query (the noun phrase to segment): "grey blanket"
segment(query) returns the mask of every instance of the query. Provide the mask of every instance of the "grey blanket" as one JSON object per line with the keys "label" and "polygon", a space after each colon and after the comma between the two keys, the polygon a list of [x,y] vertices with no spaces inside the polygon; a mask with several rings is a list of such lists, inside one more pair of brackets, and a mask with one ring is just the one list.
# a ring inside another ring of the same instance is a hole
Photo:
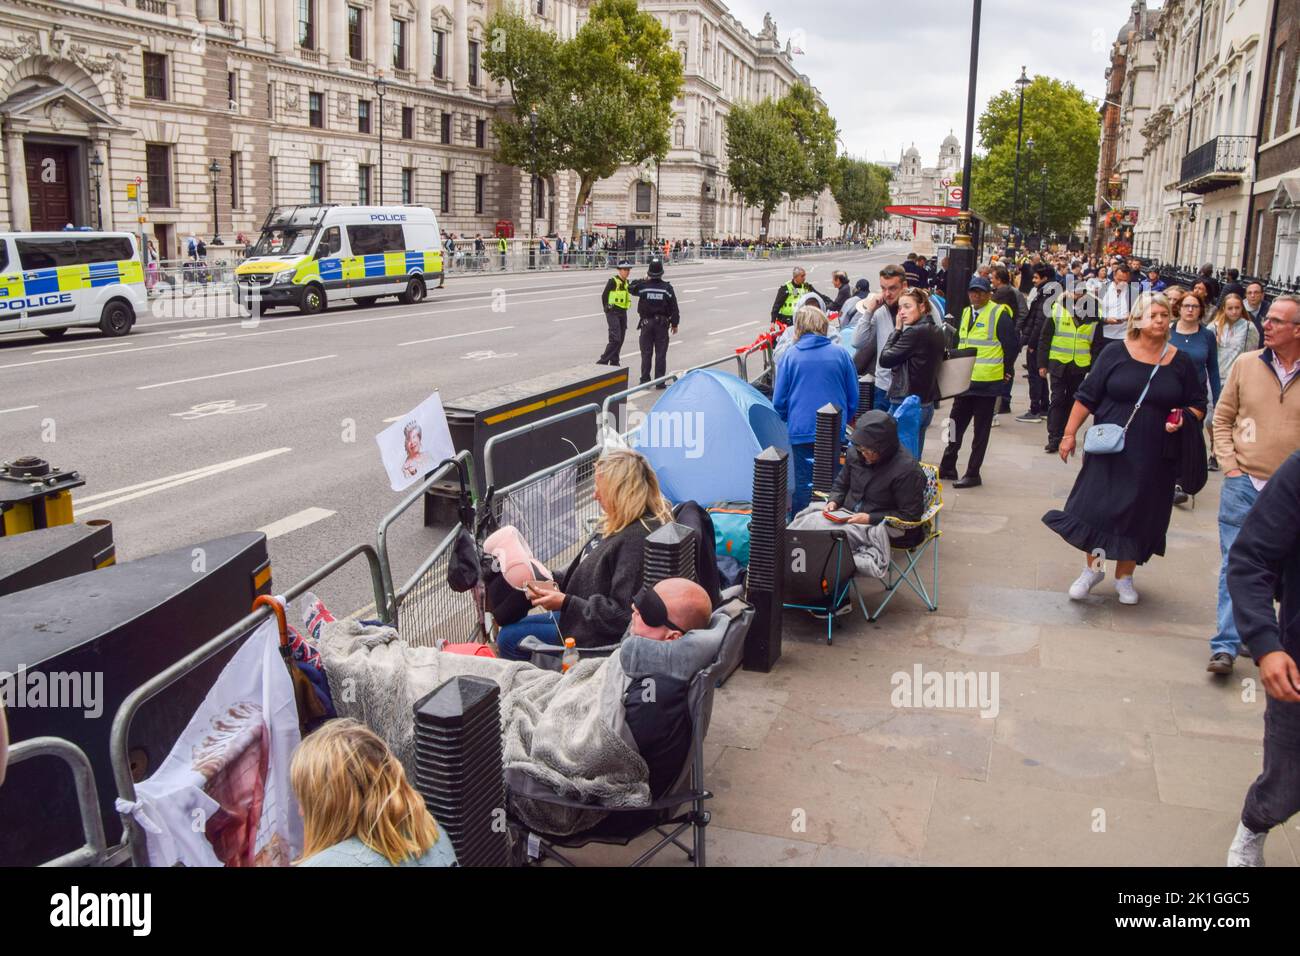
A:
{"label": "grey blanket", "polygon": [[[617,654],[605,659],[584,660],[566,674],[539,669],[527,663],[444,653],[428,647],[409,647],[392,628],[365,627],[353,620],[327,624],[318,644],[338,715],[359,719],[384,738],[413,779],[415,760],[413,708],[416,701],[445,681],[461,674],[488,678],[500,685],[504,767],[521,771],[559,795],[596,806],[641,807],[650,802],[648,769],[623,721],[622,695],[628,683]],[[606,815],[599,810],[583,811],[518,800],[511,806],[523,822],[536,831],[563,836],[593,826]]]}
{"label": "grey blanket", "polygon": [[792,530],[843,530],[847,534],[858,574],[883,579],[887,576],[890,565],[890,528],[882,523],[873,525],[839,524],[830,521],[823,516],[824,503],[813,503],[793,518],[787,527]]}

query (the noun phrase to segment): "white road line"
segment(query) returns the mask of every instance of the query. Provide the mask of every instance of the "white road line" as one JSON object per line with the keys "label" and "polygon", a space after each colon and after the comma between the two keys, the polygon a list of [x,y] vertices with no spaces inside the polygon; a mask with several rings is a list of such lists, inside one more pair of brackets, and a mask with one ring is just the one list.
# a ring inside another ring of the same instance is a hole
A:
{"label": "white road line", "polygon": [[26,406],[22,406],[5,409],[0,409],[0,414],[3,414],[38,408],[38,405],[30,405]]}
{"label": "white road line", "polygon": [[420,344],[475,335],[484,334],[514,329],[514,326],[506,326],[487,329],[483,329],[411,341],[398,343],[398,347]]}
{"label": "white road line", "polygon": [[679,300],[679,305],[682,305],[694,303],[697,300]]}
{"label": "white road line", "polygon": [[553,322],[559,323],[582,319],[595,317],[604,315],[603,311],[602,313],[593,313],[581,315],[565,317],[554,319]]}
{"label": "white road line", "polygon": [[685,293],[690,294],[703,292],[708,291],[712,291],[719,287],[706,287],[695,289],[690,289],[684,290]]}
{"label": "white road line", "polygon": [[759,320],[752,321],[722,329],[715,330],[708,333],[709,336],[713,336],[759,324],[760,324]]}
{"label": "white road line", "polygon": [[[84,498],[74,498],[74,509],[79,516],[89,512],[127,502],[135,499],[258,462],[289,452],[291,448],[283,447],[181,473]],[[87,506],[90,501],[97,502]]]}
{"label": "white road line", "polygon": [[722,299],[751,294],[752,290],[746,290],[744,291],[738,292],[712,297],[715,299]]}
{"label": "white road line", "polygon": [[335,511],[314,507],[309,508],[288,516],[258,529],[269,540],[302,528],[335,515]]}
{"label": "white road line", "polygon": [[328,355],[250,368],[241,369],[176,380],[137,387],[137,390],[146,390],[236,375],[291,366],[336,358],[336,354]]}

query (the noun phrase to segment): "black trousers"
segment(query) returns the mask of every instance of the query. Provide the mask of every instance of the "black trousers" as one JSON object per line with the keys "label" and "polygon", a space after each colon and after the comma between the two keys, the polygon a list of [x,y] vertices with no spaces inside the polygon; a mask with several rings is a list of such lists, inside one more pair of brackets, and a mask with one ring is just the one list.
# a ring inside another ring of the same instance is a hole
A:
{"label": "black trousers", "polygon": [[961,395],[954,399],[950,416],[951,426],[944,424],[950,438],[941,460],[940,471],[946,474],[956,471],[957,459],[967,427],[974,419],[974,434],[971,452],[964,475],[970,477],[978,477],[986,451],[997,404],[1002,400],[1000,396],[988,395]]}
{"label": "black trousers", "polygon": [[1038,353],[1036,349],[1026,350],[1029,375],[1030,411],[1038,413],[1047,413],[1050,404],[1048,383],[1047,379],[1040,376],[1038,370]]}
{"label": "black trousers", "polygon": [[597,364],[619,365],[619,359],[625,338],[627,323],[627,315],[625,310],[606,310],[605,315],[608,327],[608,343]]}
{"label": "black trousers", "polygon": [[1048,415],[1048,440],[1051,445],[1059,444],[1073,406],[1077,389],[1086,377],[1088,370],[1072,364],[1068,366],[1062,366],[1059,371],[1048,370],[1051,386],[1051,397]]}
{"label": "black trousers", "polygon": [[640,329],[641,372],[640,383],[645,383],[652,380],[651,371],[652,357],[654,362],[654,380],[666,376],[666,359],[669,342],[669,326],[666,321],[655,318],[644,319]]}
{"label": "black trousers", "polygon": [[1300,704],[1282,701],[1267,697],[1264,721],[1263,771],[1247,792],[1240,820],[1251,832],[1264,833],[1287,820],[1300,809]]}

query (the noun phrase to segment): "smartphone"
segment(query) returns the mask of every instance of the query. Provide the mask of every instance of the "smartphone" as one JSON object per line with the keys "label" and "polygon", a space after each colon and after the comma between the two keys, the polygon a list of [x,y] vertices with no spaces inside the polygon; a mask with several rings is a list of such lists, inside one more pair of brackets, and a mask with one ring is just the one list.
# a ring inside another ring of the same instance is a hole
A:
{"label": "smartphone", "polygon": [[1178,426],[1182,425],[1183,415],[1182,409],[1174,409],[1167,418],[1167,424],[1174,426]]}
{"label": "smartphone", "polygon": [[827,519],[836,523],[845,523],[853,517],[854,513],[843,509],[834,511],[823,511],[823,514]]}

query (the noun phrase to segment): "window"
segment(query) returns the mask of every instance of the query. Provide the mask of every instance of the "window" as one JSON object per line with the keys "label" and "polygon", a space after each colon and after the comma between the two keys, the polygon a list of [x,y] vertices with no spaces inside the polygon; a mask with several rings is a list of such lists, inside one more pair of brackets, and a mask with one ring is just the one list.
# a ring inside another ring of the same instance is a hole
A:
{"label": "window", "polygon": [[470,40],[468,44],[468,82],[471,87],[477,87],[479,83],[479,41]]}
{"label": "window", "polygon": [[414,107],[402,107],[401,132],[402,139],[412,139],[414,136]]}
{"label": "window", "polygon": [[445,31],[433,30],[433,76],[439,79],[444,78],[444,55]]}
{"label": "window", "polygon": [[325,230],[317,247],[315,258],[319,260],[335,256],[341,251],[341,232],[339,226],[333,226]]}
{"label": "window", "polygon": [[415,203],[414,194],[414,168],[406,167],[401,170],[401,187],[402,203],[405,205],[411,205]]}
{"label": "window", "polygon": [[351,60],[361,61],[365,59],[363,27],[363,9],[356,6],[348,6],[348,54]]}
{"label": "window", "polygon": [[278,188],[277,184],[278,176],[278,163],[276,157],[269,157],[268,173],[270,192],[270,200],[272,208],[278,205]]}
{"label": "window", "polygon": [[272,81],[267,83],[267,118],[274,119],[276,112],[276,84]]}
{"label": "window", "polygon": [[371,111],[370,113],[371,102],[366,99],[358,99],[358,132],[363,133],[371,133]]}
{"label": "window", "polygon": [[1253,75],[1252,70],[1249,67],[1245,73],[1242,91],[1242,100],[1243,108],[1240,114],[1238,134],[1242,134],[1247,132],[1246,127],[1249,117],[1251,100],[1250,99]]}
{"label": "window", "polygon": [[309,125],[314,128],[324,128],[324,119],[323,94],[318,92],[311,92],[309,95]]}
{"label": "window", "polygon": [[232,210],[241,208],[241,154],[237,152],[230,152],[231,198],[231,206]]}
{"label": "window", "polygon": [[227,84],[228,108],[232,111],[237,111],[239,102],[239,87],[238,74],[232,71],[227,73]]}
{"label": "window", "polygon": [[476,120],[475,131],[475,146],[478,148],[485,148],[486,144],[486,121],[480,118]]}
{"label": "window", "polygon": [[532,214],[534,219],[543,217],[545,206],[545,181],[535,175],[532,179]]}
{"label": "window", "polygon": [[441,121],[441,143],[446,144],[450,144],[452,140],[452,115],[448,112],[443,112],[440,119]]}
{"label": "window", "polygon": [[9,263],[8,256],[8,248],[6,243],[0,242],[0,273],[5,272],[8,268]]}
{"label": "window", "polygon": [[144,86],[145,97],[157,100],[166,100],[168,92],[167,75],[167,59],[165,55],[146,52],[143,56]]}
{"label": "window", "polygon": [[638,182],[636,186],[636,198],[635,200],[637,213],[650,213],[652,206],[652,192],[651,187],[648,183],[642,182]]}
{"label": "window", "polygon": [[545,16],[545,0],[536,0],[535,5],[536,14],[539,16]]}
{"label": "window", "polygon": [[230,12],[230,0],[218,0],[218,19],[224,24],[228,24],[232,22],[232,18]]}
{"label": "window", "polygon": [[407,69],[407,52],[406,47],[407,21],[394,19],[392,23],[392,64],[394,68],[403,70]]}
{"label": "window", "polygon": [[15,240],[18,256],[24,270],[46,269],[78,264],[76,246],[72,238],[33,238]]}
{"label": "window", "polygon": [[1281,112],[1284,67],[1285,63],[1285,47],[1277,49],[1277,62],[1275,78],[1275,89],[1273,99],[1273,136],[1277,138],[1283,131],[1283,120]]}
{"label": "window", "polygon": [[386,224],[388,225],[350,225],[346,227],[353,256],[369,255],[406,250],[404,231],[401,225]]}
{"label": "window", "polygon": [[372,167],[368,165],[359,165],[358,170],[358,204],[363,206],[370,205],[371,201],[371,189]]}
{"label": "window", "polygon": [[451,172],[443,171],[440,175],[440,211],[444,213],[450,212],[451,188]]}
{"label": "window", "polygon": [[325,163],[318,161],[312,161],[309,165],[309,202],[314,205],[322,204],[326,201],[325,178]]}
{"label": "window", "polygon": [[475,214],[482,215],[484,211],[485,189],[486,174],[477,174],[475,178]]}
{"label": "window", "polygon": [[172,207],[171,166],[171,147],[164,144],[146,144],[146,162],[148,193],[148,204],[150,208]]}
{"label": "window", "polygon": [[311,50],[316,48],[315,11],[315,0],[298,0],[298,41],[300,47]]}

